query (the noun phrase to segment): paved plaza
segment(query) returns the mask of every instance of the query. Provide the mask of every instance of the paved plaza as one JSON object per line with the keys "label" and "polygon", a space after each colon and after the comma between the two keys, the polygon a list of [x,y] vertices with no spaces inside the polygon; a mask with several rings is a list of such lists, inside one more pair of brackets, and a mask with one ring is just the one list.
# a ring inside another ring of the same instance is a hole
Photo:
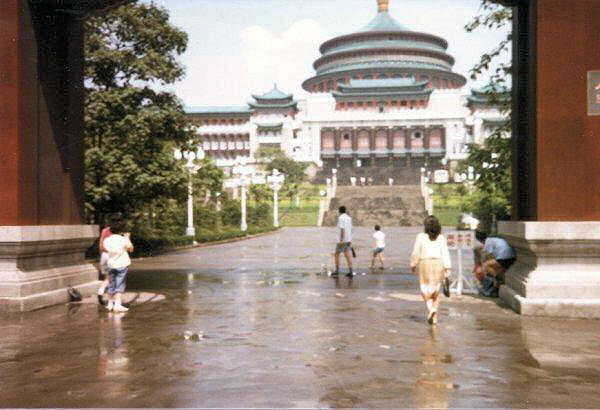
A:
{"label": "paved plaza", "polygon": [[[29,313],[0,316],[0,407],[393,407],[600,407],[600,322],[591,320],[568,320],[519,316],[495,299],[466,296],[442,298],[439,324],[432,328],[425,321],[426,309],[417,292],[417,279],[408,273],[408,258],[417,228],[388,228],[387,269],[383,274],[361,274],[368,269],[371,228],[356,228],[357,277],[333,279],[324,273],[332,264],[334,228],[286,228],[276,233],[228,244],[197,248],[135,261],[128,279],[129,299],[134,298],[129,313],[111,314],[91,302],[57,306]],[[473,265],[470,254],[463,260],[467,269]]]}

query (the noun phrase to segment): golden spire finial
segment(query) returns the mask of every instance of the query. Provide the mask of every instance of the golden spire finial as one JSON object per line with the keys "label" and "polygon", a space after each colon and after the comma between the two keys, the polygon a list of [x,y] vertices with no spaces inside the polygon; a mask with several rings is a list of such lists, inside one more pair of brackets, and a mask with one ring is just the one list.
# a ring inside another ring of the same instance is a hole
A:
{"label": "golden spire finial", "polygon": [[388,12],[389,4],[389,0],[377,0],[378,4],[378,12],[380,13],[384,12]]}

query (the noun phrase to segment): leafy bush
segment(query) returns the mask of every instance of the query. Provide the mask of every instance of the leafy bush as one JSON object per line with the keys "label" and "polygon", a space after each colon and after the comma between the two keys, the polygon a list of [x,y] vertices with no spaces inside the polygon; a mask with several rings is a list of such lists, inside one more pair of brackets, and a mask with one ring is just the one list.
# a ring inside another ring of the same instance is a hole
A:
{"label": "leafy bush", "polygon": [[258,203],[252,207],[248,207],[247,212],[247,221],[248,225],[253,226],[267,226],[272,224],[272,218],[271,205],[268,203]]}
{"label": "leafy bush", "polygon": [[239,226],[241,219],[241,210],[239,201],[235,200],[228,200],[223,203],[221,213],[221,220],[223,225],[230,226]]}
{"label": "leafy bush", "polygon": [[[159,252],[166,251],[179,247],[193,244],[192,243],[192,238],[184,235],[174,235],[165,233],[145,231],[139,231],[136,233],[132,233],[131,238],[134,248],[134,253],[131,255],[135,257],[155,254]],[[93,245],[88,248],[85,255],[87,259],[95,259],[99,258],[98,240],[96,240]]]}
{"label": "leafy bush", "polygon": [[171,249],[192,244],[192,238],[184,235],[170,235],[148,236],[134,236],[132,233],[132,242],[134,246],[134,252],[133,256],[151,255],[163,251],[171,250]]}
{"label": "leafy bush", "polygon": [[196,226],[204,228],[216,228],[218,225],[219,214],[213,209],[209,206],[201,206],[195,203],[194,212],[194,219]]}
{"label": "leafy bush", "polygon": [[495,228],[493,225],[493,217],[495,216],[497,220],[506,220],[510,219],[510,199],[503,195],[490,195],[484,192],[476,190],[470,195],[466,199],[463,209],[472,213],[482,222],[482,228],[487,232],[492,232]]}

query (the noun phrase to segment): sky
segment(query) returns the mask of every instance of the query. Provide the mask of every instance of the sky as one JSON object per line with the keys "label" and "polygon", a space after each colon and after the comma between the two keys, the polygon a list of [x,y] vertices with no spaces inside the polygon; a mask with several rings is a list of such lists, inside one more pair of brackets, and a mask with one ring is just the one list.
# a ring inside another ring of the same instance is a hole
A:
{"label": "sky", "polygon": [[[318,48],[323,42],[336,36],[355,32],[367,24],[377,13],[377,0],[152,0],[169,10],[171,23],[187,32],[189,37],[187,51],[179,58],[186,68],[186,78],[167,88],[176,93],[186,106],[243,105],[251,98],[251,94],[261,94],[270,90],[275,82],[282,91],[294,93],[296,100],[307,96],[301,85],[304,80],[314,75],[312,64],[320,55]],[[483,28],[474,33],[467,33],[463,28],[479,12],[480,0],[390,0],[390,14],[401,24],[412,30],[438,35],[449,42],[448,52],[457,60],[453,70],[469,78],[468,71],[479,59],[482,54],[491,50],[506,36],[506,31],[489,31]],[[469,80],[467,86],[476,87],[485,84],[485,77],[475,82]]]}

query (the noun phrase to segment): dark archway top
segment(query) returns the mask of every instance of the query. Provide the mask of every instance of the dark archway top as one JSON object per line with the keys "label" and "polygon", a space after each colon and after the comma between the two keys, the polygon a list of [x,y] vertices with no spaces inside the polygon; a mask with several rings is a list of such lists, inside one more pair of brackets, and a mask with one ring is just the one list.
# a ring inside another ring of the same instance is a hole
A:
{"label": "dark archway top", "polygon": [[117,7],[133,1],[134,0],[29,0],[31,5],[40,9],[44,9],[56,13],[60,13],[77,16],[84,16],[91,12]]}

